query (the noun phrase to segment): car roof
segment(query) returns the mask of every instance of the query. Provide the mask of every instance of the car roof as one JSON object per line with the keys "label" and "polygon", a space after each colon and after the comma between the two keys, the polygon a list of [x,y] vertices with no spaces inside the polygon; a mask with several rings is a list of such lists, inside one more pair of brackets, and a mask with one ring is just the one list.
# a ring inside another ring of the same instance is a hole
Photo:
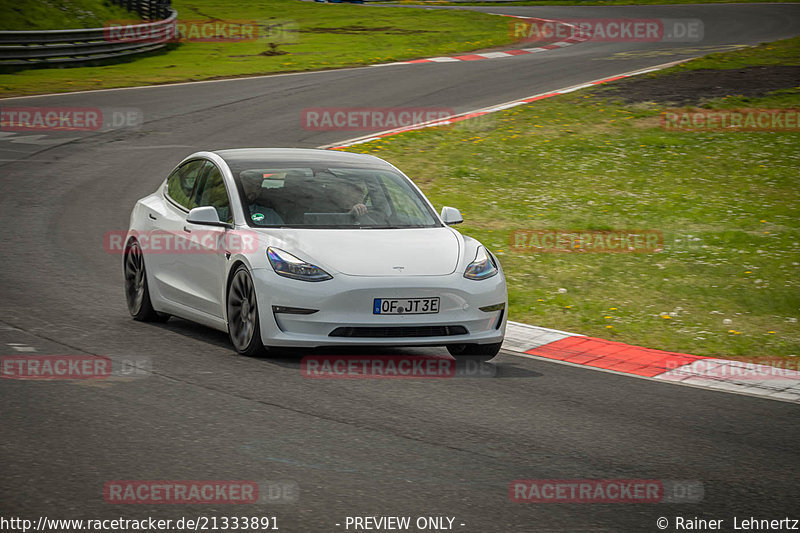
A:
{"label": "car roof", "polygon": [[372,155],[317,149],[281,148],[241,148],[235,149],[216,150],[212,152],[223,158],[229,166],[241,166],[251,162],[261,165],[272,162],[283,165],[293,164],[313,166],[320,164],[327,166],[341,165],[346,166],[364,166],[392,168],[390,164],[383,160]]}

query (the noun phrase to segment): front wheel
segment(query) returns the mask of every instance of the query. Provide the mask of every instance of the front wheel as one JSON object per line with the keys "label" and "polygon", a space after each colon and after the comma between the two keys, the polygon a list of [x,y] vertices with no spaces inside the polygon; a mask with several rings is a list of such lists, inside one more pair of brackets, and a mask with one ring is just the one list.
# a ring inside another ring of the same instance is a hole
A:
{"label": "front wheel", "polygon": [[485,362],[494,358],[500,351],[502,344],[503,343],[483,344],[455,344],[447,345],[448,352],[454,357],[458,359],[463,358],[481,362]]}
{"label": "front wheel", "polygon": [[124,283],[127,306],[132,317],[137,321],[150,322],[165,322],[170,315],[155,311],[151,303],[143,255],[140,245],[137,241],[133,240],[126,247],[124,258]]}
{"label": "front wheel", "polygon": [[227,304],[228,332],[232,343],[239,354],[250,356],[261,355],[265,351],[261,338],[256,295],[253,280],[248,270],[244,265],[240,265],[235,272],[228,289]]}

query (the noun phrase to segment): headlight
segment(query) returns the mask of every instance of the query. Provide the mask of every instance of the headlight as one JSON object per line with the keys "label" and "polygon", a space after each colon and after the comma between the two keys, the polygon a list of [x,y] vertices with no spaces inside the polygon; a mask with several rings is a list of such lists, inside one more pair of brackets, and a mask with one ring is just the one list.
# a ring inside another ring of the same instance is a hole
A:
{"label": "headlight", "polygon": [[498,269],[493,259],[483,246],[479,246],[476,256],[472,263],[469,264],[463,276],[468,279],[479,280],[490,278],[498,273]]}
{"label": "headlight", "polygon": [[276,248],[268,247],[267,254],[270,263],[277,274],[285,277],[299,280],[317,282],[332,279],[332,276],[319,267],[306,262],[287,252]]}

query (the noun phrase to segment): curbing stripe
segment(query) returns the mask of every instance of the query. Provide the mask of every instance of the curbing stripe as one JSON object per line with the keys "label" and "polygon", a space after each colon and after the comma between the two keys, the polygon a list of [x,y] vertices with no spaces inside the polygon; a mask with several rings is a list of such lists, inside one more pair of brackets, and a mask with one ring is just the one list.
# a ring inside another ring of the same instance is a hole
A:
{"label": "curbing stripe", "polygon": [[[431,127],[444,126],[461,121],[547,98],[569,93],[574,91],[620,79],[660,70],[688,60],[679,60],[641,70],[634,71],[557,90],[499,104],[485,108],[466,112],[431,121],[418,123],[408,126],[366,135],[319,147],[323,149],[342,149],[354,145],[359,144],[402,133]],[[426,62],[430,60],[416,60],[417,62]]]}
{"label": "curbing stripe", "polygon": [[570,337],[542,346],[524,351],[529,354],[601,368],[650,377],[655,377],[667,371],[695,362],[699,357],[686,354],[679,354],[631,346],[626,344],[589,337]]}
{"label": "curbing stripe", "polygon": [[[414,64],[451,61],[455,62],[462,61],[472,61],[490,59],[497,59],[539,52],[561,48],[586,41],[588,38],[578,36],[559,41],[539,47],[529,48],[513,49],[495,52],[464,54],[452,56],[419,59],[374,65],[377,66]],[[544,23],[551,23],[560,24],[566,27],[574,28],[574,25],[554,20],[493,13],[488,13],[491,14],[507,17],[538,21]]]}
{"label": "curbing stripe", "polygon": [[651,349],[508,321],[503,348],[512,352],[516,355],[636,377],[724,392],[741,394],[800,404],[800,371],[790,370],[764,365]]}

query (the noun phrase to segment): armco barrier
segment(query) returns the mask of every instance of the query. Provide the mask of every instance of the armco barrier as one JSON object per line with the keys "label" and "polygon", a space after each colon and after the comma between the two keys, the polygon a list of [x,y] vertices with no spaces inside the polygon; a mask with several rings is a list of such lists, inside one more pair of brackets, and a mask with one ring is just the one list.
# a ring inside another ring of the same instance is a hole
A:
{"label": "armco barrier", "polygon": [[145,0],[115,0],[115,3],[136,12],[144,19],[155,20],[151,22],[145,22],[132,28],[138,30],[142,34],[147,34],[148,38],[140,41],[111,41],[107,38],[108,28],[25,31],[0,31],[0,67],[6,66],[78,64],[148,52],[161,48],[172,39],[177,18],[177,12],[169,7],[168,3]]}

